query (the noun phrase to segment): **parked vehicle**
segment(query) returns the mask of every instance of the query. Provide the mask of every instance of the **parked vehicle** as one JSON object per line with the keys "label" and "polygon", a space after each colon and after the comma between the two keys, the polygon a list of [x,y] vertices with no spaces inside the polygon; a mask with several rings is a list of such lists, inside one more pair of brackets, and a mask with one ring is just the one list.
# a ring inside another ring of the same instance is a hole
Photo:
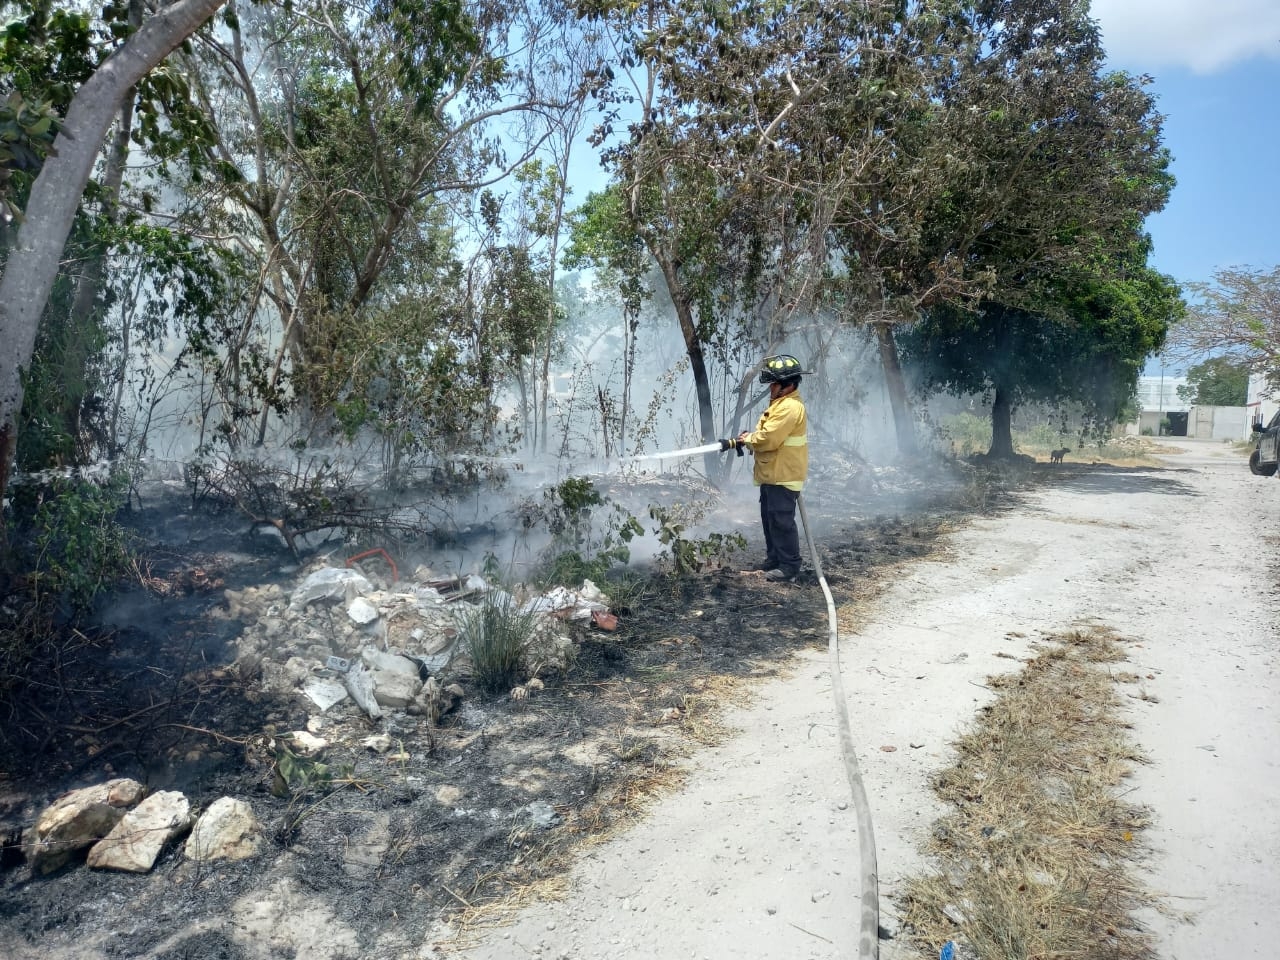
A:
{"label": "parked vehicle", "polygon": [[1249,460],[1249,468],[1254,475],[1274,476],[1280,463],[1280,412],[1277,412],[1265,426],[1255,423],[1252,428],[1258,440]]}

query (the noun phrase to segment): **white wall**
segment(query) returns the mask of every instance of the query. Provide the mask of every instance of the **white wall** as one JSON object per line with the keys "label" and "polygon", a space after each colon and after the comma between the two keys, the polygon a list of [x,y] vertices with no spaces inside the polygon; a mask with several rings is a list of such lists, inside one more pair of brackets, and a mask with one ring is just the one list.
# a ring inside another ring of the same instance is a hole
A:
{"label": "white wall", "polygon": [[1246,408],[1248,414],[1247,419],[1249,423],[1259,422],[1265,425],[1280,408],[1280,401],[1274,395],[1267,382],[1265,375],[1260,373],[1252,373],[1249,378]]}
{"label": "white wall", "polygon": [[1245,407],[1198,405],[1191,408],[1188,419],[1188,436],[1203,439],[1230,440],[1242,440],[1251,436],[1249,410]]}

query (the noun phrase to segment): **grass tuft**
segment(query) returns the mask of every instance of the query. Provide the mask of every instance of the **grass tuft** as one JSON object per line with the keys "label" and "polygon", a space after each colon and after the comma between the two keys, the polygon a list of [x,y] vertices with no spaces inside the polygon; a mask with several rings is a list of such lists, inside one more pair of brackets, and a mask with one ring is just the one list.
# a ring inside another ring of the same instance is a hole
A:
{"label": "grass tuft", "polygon": [[534,637],[537,623],[535,614],[522,612],[509,596],[499,593],[488,593],[481,604],[463,620],[460,630],[461,645],[472,661],[473,678],[480,687],[490,693],[504,692],[519,683],[524,677],[526,653]]}

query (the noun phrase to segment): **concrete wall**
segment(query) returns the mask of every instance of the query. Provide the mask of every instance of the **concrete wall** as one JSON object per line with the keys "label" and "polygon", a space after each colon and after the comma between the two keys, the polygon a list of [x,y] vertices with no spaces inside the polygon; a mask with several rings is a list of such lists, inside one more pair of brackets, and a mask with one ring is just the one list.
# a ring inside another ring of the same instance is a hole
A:
{"label": "concrete wall", "polygon": [[1187,436],[1202,439],[1229,440],[1242,440],[1251,436],[1250,423],[1250,415],[1248,407],[1195,405],[1189,410]]}

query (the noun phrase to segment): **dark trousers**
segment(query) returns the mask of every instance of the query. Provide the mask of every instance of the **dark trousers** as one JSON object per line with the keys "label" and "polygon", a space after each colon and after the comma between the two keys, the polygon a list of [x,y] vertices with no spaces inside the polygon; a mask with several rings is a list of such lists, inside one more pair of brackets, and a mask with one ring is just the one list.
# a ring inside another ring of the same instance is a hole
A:
{"label": "dark trousers", "polygon": [[767,551],[767,562],[792,575],[799,571],[801,564],[799,548],[799,538],[795,515],[798,497],[798,492],[777,485],[761,484],[760,489],[761,518]]}

